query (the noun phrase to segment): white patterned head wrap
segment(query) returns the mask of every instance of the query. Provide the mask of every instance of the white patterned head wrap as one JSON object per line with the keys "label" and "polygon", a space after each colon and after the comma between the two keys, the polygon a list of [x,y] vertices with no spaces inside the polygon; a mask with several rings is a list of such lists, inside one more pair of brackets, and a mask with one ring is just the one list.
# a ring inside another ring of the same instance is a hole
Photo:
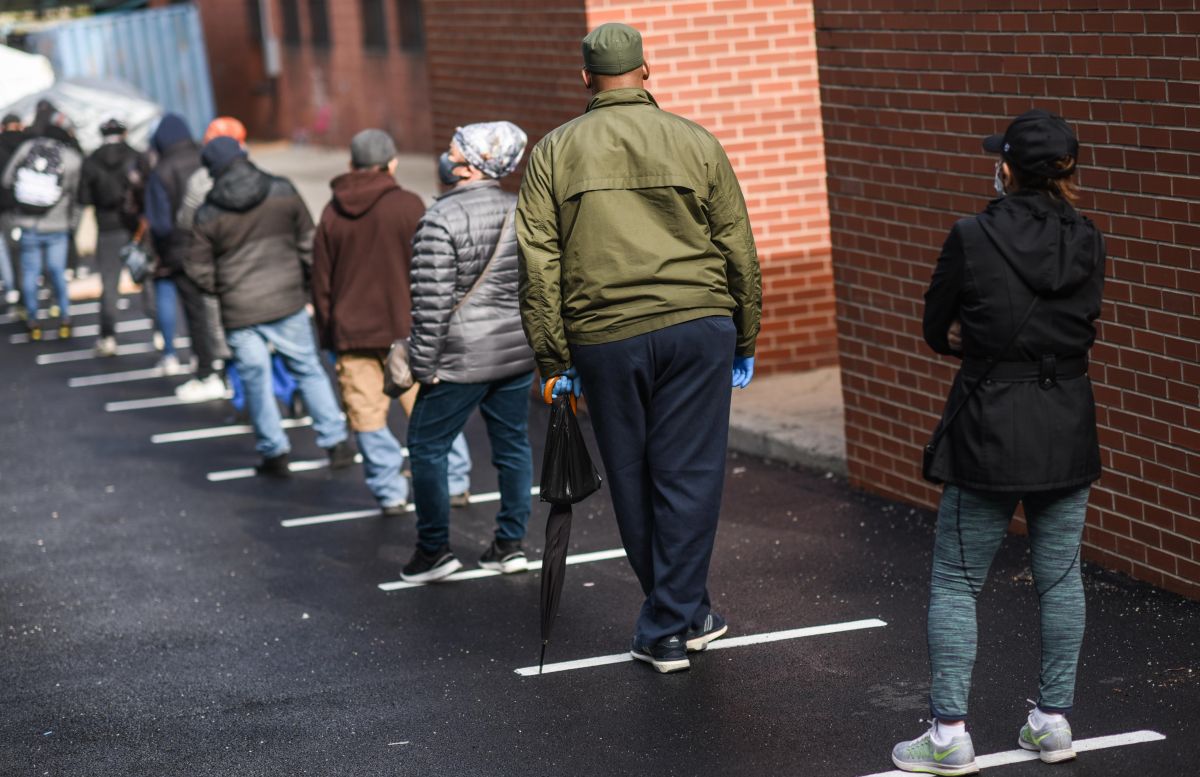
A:
{"label": "white patterned head wrap", "polygon": [[492,179],[499,179],[515,170],[523,155],[527,141],[527,134],[516,125],[506,120],[465,125],[457,129],[453,140],[471,165]]}

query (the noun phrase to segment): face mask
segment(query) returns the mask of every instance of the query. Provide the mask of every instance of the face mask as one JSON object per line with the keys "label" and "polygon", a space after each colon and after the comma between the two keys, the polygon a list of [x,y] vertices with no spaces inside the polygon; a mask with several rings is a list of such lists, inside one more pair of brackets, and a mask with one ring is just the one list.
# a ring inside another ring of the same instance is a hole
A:
{"label": "face mask", "polygon": [[449,152],[443,152],[439,158],[438,170],[438,174],[442,183],[448,186],[455,185],[467,177],[455,173],[454,170],[458,168],[467,166],[465,163],[452,161],[449,156]]}
{"label": "face mask", "polygon": [[1006,192],[1004,183],[1001,174],[1002,166],[1002,162],[997,162],[995,169],[994,181],[993,182],[994,188],[998,196],[1005,196]]}

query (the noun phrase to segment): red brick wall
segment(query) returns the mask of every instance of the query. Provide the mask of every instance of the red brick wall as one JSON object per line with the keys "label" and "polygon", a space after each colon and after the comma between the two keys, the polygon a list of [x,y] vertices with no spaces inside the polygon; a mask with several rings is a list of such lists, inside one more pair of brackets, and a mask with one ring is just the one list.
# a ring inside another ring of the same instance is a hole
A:
{"label": "red brick wall", "polygon": [[362,44],[361,4],[356,0],[327,0],[331,44],[327,47],[313,47],[307,0],[298,1],[301,43],[295,46],[283,43],[283,17],[279,0],[271,0],[273,30],[280,43],[282,71],[272,90],[264,74],[262,47],[252,42],[245,0],[203,0],[200,5],[209,52],[218,111],[241,117],[254,138],[286,138],[344,147],[356,132],[366,127],[379,127],[392,134],[400,151],[425,152],[431,147],[432,129],[428,79],[424,54],[403,52],[399,47],[396,2],[384,2],[388,46],[385,54],[365,51]]}
{"label": "red brick wall", "polygon": [[871,0],[817,0],[817,24],[850,473],[856,485],[925,505],[934,505],[938,493],[919,478],[920,450],[940,411],[955,364],[932,355],[921,339],[922,295],[946,232],[957,217],[980,210],[990,195],[993,160],[979,150],[979,136],[1002,130],[1008,118],[1036,105],[1062,114],[1074,124],[1085,149],[1082,155],[1083,208],[1109,236],[1106,299],[1091,371],[1096,386],[1105,475],[1093,493],[1085,542],[1088,557],[1144,580],[1192,596],[1200,596],[1200,231],[1200,14],[1191,0]]}
{"label": "red brick wall", "polygon": [[710,0],[699,2],[568,0],[496,4],[479,0],[445,0],[426,4],[436,148],[442,149],[457,124],[505,117],[524,127],[534,143],[547,131],[581,112],[589,98],[580,81],[580,40],[590,28],[609,21],[622,21],[640,28],[652,74],[648,87],[664,109],[683,115],[709,128],[724,143],[745,192],[762,262],[765,285],[763,336],[759,340],[758,363],[763,371],[808,369],[836,362],[834,310],[811,2],[788,0]]}

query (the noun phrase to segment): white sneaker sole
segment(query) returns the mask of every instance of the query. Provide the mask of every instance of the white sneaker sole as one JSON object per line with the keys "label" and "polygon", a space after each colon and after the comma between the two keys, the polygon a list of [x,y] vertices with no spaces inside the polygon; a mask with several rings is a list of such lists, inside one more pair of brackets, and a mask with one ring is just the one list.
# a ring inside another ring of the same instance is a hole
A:
{"label": "white sneaker sole", "polygon": [[512,574],[528,571],[528,562],[527,558],[523,557],[519,559],[506,562],[489,562],[479,561],[479,567],[483,569],[500,572],[502,574]]}
{"label": "white sneaker sole", "polygon": [[648,663],[661,673],[668,673],[686,670],[690,668],[690,661],[686,658],[678,660],[669,661],[657,660],[652,657],[633,650],[631,650],[629,655],[636,660]]}
{"label": "white sneaker sole", "polygon": [[1045,763],[1057,763],[1074,759],[1077,757],[1077,753],[1072,749],[1068,749],[1053,751],[1046,751],[1019,738],[1018,745],[1023,749],[1033,752],[1037,752],[1041,761]]}
{"label": "white sneaker sole", "polygon": [[960,776],[980,773],[980,769],[975,761],[961,766],[950,767],[924,762],[902,762],[893,755],[893,764],[902,771],[938,775],[942,777],[960,777]]}
{"label": "white sneaker sole", "polygon": [[462,568],[462,563],[456,559],[423,573],[415,575],[407,575],[401,572],[401,579],[406,582],[415,583],[425,583],[436,582],[454,573]]}
{"label": "white sneaker sole", "polygon": [[688,640],[686,644],[686,648],[688,652],[700,652],[705,650],[711,642],[725,635],[728,630],[728,624],[716,631]]}

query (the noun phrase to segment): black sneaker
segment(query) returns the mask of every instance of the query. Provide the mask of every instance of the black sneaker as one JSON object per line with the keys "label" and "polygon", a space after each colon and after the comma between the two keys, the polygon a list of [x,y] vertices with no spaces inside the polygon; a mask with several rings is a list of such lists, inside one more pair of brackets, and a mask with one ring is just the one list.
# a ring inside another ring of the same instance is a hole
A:
{"label": "black sneaker", "polygon": [[425,583],[438,581],[461,569],[462,565],[450,550],[448,545],[444,545],[432,554],[426,554],[418,547],[407,565],[402,569],[401,577],[405,582],[416,583]]}
{"label": "black sneaker", "polygon": [[340,442],[331,447],[326,449],[330,459],[330,467],[333,469],[341,469],[349,467],[356,463],[356,452],[348,439]]}
{"label": "black sneaker", "polygon": [[678,636],[672,636],[649,646],[644,646],[639,644],[635,637],[630,652],[631,657],[637,660],[649,663],[662,674],[690,669],[690,662],[688,658],[684,641]]}
{"label": "black sneaker", "polygon": [[478,563],[481,568],[500,572],[504,574],[509,574],[527,571],[528,563],[520,541],[514,541],[494,540],[486,551],[480,558]]}
{"label": "black sneaker", "polygon": [[285,478],[290,477],[291,473],[289,466],[288,454],[284,453],[271,457],[264,457],[260,463],[254,468],[257,475],[280,478]]}
{"label": "black sneaker", "polygon": [[690,652],[697,652],[705,650],[709,643],[721,637],[727,632],[728,628],[726,621],[722,616],[710,611],[700,629],[689,629],[686,636],[686,649]]}

